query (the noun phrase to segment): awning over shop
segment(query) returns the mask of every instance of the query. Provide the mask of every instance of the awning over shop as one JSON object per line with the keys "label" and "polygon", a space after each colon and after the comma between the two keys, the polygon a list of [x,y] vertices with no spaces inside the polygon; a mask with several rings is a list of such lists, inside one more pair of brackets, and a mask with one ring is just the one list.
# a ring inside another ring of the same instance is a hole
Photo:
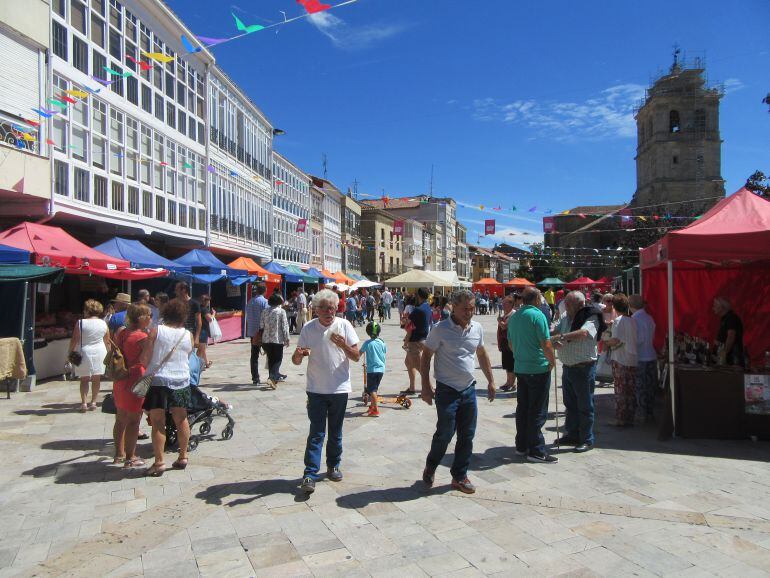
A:
{"label": "awning over shop", "polygon": [[429,288],[438,287],[444,287],[446,283],[444,279],[434,275],[432,271],[426,271],[413,269],[402,274],[385,281],[385,285],[389,287],[395,287],[414,288],[425,287]]}
{"label": "awning over shop", "polygon": [[4,263],[0,265],[0,283],[8,283],[29,281],[43,283],[56,283],[60,282],[64,274],[64,269],[55,267],[49,267],[27,264],[6,264]]}
{"label": "awning over shop", "polygon": [[228,266],[217,258],[209,251],[201,249],[193,249],[186,254],[173,261],[176,265],[191,266],[193,282],[204,284],[212,283],[224,279],[229,279],[236,284],[243,283],[249,275],[247,271],[242,269],[235,269]]}
{"label": "awning over shop", "polygon": [[269,261],[264,268],[271,272],[282,276],[285,282],[292,283],[303,283],[304,273],[300,275],[290,272],[286,267],[275,261]]}
{"label": "awning over shop", "polygon": [[320,271],[315,268],[311,267],[307,269],[306,274],[314,276],[318,278],[320,283],[326,283],[333,279],[329,278]]}
{"label": "awning over shop", "polygon": [[29,251],[35,264],[65,268],[66,272],[72,274],[93,275],[122,280],[134,280],[167,276],[166,269],[132,269],[129,261],[112,256],[87,246],[68,234],[61,228],[29,222],[25,222],[0,233],[0,244],[7,245]]}
{"label": "awning over shop", "polygon": [[579,289],[583,287],[592,287],[597,285],[597,281],[592,280],[588,277],[580,277],[565,284],[564,287],[570,290],[575,290]]}
{"label": "awning over shop", "polygon": [[93,248],[119,259],[123,259],[129,261],[134,268],[161,268],[178,273],[191,274],[191,267],[176,263],[154,252],[137,240],[114,237],[114,238]]}
{"label": "awning over shop", "polygon": [[267,270],[250,258],[242,256],[228,264],[229,267],[236,269],[246,270],[249,275],[256,275],[262,280],[269,283],[280,283],[281,279],[280,275],[271,272]]}

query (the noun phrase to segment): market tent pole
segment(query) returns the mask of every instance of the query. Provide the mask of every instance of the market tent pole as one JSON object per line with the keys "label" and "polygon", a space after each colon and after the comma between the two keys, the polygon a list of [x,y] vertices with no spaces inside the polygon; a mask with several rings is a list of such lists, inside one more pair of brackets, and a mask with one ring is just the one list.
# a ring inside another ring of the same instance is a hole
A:
{"label": "market tent pole", "polygon": [[672,436],[676,437],[676,416],[675,411],[676,407],[675,394],[675,353],[674,349],[675,345],[674,338],[674,303],[673,280],[673,261],[668,259],[667,265],[668,321],[668,373],[671,401],[672,421],[673,431]]}

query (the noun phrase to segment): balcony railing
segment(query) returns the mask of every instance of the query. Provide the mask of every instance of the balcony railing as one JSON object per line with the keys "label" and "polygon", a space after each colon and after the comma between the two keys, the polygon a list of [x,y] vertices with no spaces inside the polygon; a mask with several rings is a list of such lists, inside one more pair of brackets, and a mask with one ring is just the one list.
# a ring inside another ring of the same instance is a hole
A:
{"label": "balcony railing", "polygon": [[[35,154],[40,154],[39,133],[38,128],[25,124],[20,121],[0,112],[0,141],[2,144]],[[28,135],[25,139],[24,135]]]}

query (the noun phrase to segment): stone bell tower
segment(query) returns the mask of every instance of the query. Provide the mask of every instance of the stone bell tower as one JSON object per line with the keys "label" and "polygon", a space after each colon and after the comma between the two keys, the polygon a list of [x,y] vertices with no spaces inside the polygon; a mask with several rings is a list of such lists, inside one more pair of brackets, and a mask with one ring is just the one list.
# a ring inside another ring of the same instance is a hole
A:
{"label": "stone bell tower", "polygon": [[[724,197],[724,182],[721,176],[721,141],[719,127],[719,103],[723,93],[722,88],[706,86],[703,62],[696,58],[690,67],[679,61],[679,49],[674,51],[674,61],[668,73],[657,79],[647,91],[643,102],[636,113],[638,140],[636,160],[637,170],[637,187],[631,207],[646,207],[650,205],[665,204],[665,211],[674,214],[700,214],[718,201],[717,197]],[[690,201],[682,204],[670,204],[677,201]]]}

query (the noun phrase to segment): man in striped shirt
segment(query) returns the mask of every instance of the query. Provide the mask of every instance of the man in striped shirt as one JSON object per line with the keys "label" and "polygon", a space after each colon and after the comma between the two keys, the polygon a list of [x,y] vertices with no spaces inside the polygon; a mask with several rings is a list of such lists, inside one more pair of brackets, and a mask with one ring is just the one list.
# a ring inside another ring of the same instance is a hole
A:
{"label": "man in striped shirt", "polygon": [[600,334],[601,322],[601,311],[591,305],[586,306],[585,297],[580,291],[572,291],[565,296],[566,315],[562,317],[554,334],[553,340],[563,367],[562,380],[563,398],[566,411],[565,429],[567,433],[558,440],[560,444],[575,445],[575,451],[580,453],[588,451],[594,447],[594,402],[593,398],[597,356],[597,338]]}

